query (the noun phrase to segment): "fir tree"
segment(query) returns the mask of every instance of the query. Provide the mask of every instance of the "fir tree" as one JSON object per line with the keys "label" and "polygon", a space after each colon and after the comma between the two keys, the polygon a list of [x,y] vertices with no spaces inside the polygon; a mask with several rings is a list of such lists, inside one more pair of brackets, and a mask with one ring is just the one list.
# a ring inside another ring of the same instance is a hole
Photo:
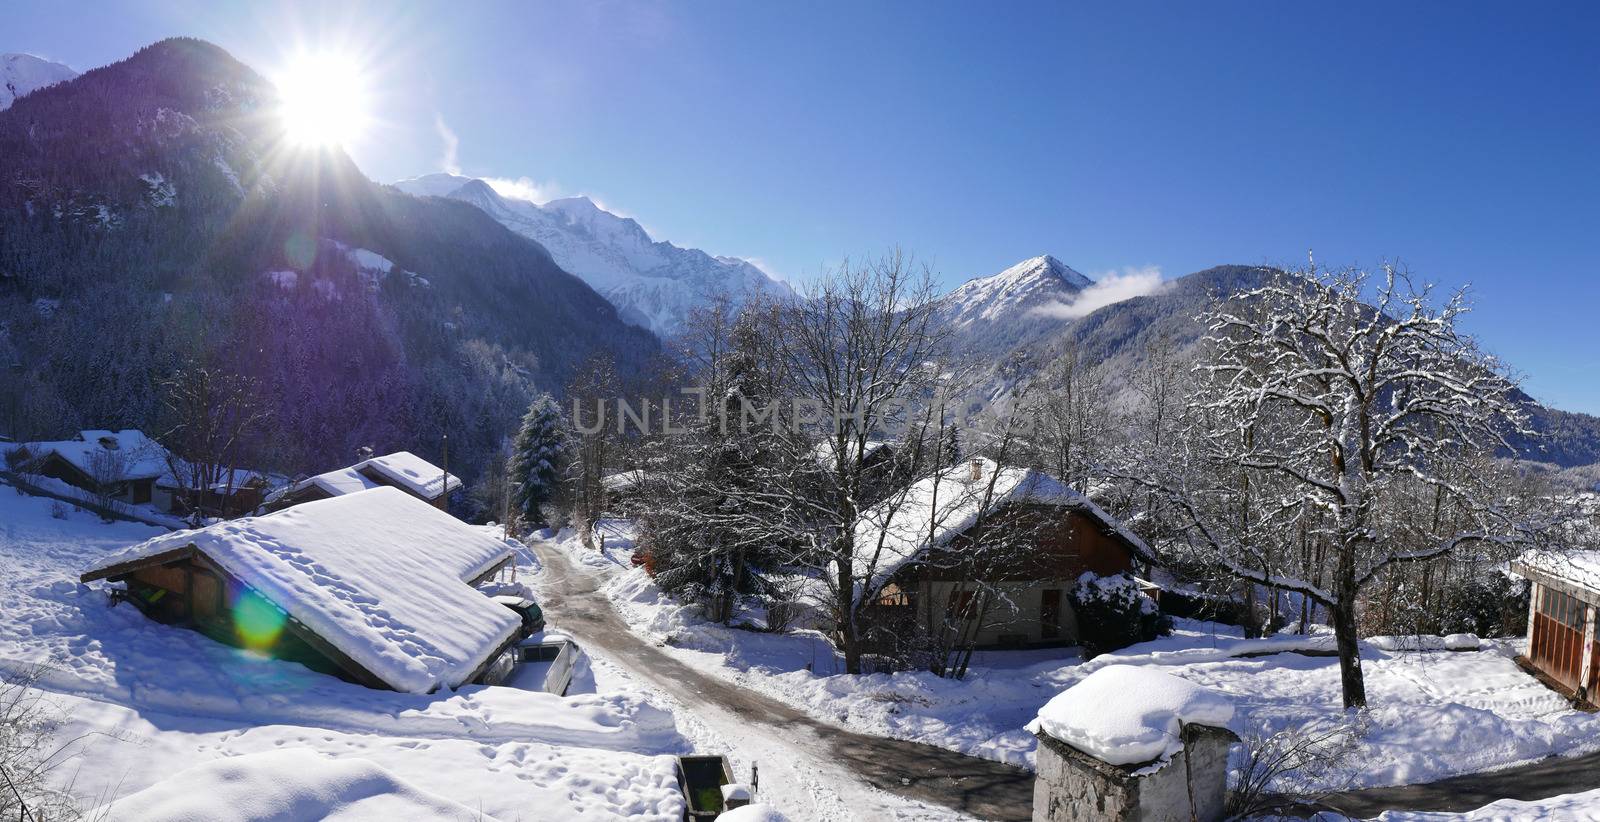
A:
{"label": "fir tree", "polygon": [[547,394],[542,394],[533,401],[524,417],[513,447],[509,470],[514,506],[531,524],[542,525],[548,523],[544,508],[554,498],[567,458],[565,426],[558,404]]}

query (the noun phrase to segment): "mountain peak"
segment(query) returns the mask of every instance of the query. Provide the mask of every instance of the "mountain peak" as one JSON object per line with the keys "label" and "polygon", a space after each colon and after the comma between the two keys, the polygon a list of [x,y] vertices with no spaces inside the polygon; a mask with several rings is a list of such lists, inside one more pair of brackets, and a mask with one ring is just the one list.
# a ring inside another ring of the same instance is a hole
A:
{"label": "mountain peak", "polygon": [[1058,281],[1076,291],[1093,284],[1091,280],[1054,257],[1046,254],[1024,260],[988,279],[1012,282],[1019,282],[1038,279],[1048,279]]}
{"label": "mountain peak", "polygon": [[65,65],[27,54],[0,54],[0,111],[8,108],[15,99],[40,89],[76,78],[78,73]]}

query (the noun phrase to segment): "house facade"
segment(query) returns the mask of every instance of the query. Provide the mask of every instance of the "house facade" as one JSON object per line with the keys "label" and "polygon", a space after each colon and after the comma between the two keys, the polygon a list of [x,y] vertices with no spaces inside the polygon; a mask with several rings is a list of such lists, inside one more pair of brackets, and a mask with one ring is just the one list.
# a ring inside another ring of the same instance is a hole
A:
{"label": "house facade", "polygon": [[869,510],[856,529],[857,564],[872,602],[864,611],[885,636],[906,636],[908,629],[959,631],[964,641],[980,647],[1018,647],[1074,644],[1079,636],[1068,593],[1084,572],[1106,575],[1132,571],[1136,558],[1150,553],[1139,539],[1092,502],[1042,472],[1020,468],[998,468],[992,461],[979,460],[922,480]]}

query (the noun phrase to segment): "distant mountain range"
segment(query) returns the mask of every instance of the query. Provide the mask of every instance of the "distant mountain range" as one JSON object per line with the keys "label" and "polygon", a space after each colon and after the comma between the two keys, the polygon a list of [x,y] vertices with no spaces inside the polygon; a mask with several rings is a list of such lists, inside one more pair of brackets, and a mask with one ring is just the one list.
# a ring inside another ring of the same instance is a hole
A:
{"label": "distant mountain range", "polygon": [[30,55],[28,54],[0,54],[0,111],[10,108],[15,99],[42,88],[70,80],[78,76],[77,72],[67,66]]}
{"label": "distant mountain range", "polygon": [[[1218,266],[1171,280],[1153,293],[1117,301],[1081,315],[1051,310],[1051,306],[1073,303],[1092,283],[1051,256],[1030,258],[998,274],[969,281],[943,298],[943,311],[954,332],[958,352],[967,353],[981,363],[996,364],[1012,353],[1027,353],[1030,361],[1042,367],[1071,345],[1085,361],[1103,366],[1114,391],[1127,390],[1126,376],[1139,369],[1158,340],[1169,342],[1182,355],[1192,355],[1205,332],[1197,317],[1214,301],[1262,286],[1272,272],[1259,266]],[[1513,440],[1521,459],[1569,468],[1600,463],[1600,417],[1548,408],[1525,396],[1533,427],[1541,436]],[[1004,397],[1010,388],[992,367],[987,382],[982,382],[973,402],[980,406]]]}
{"label": "distant mountain range", "polygon": [[743,259],[710,255],[703,251],[654,240],[635,220],[606,212],[587,197],[560,198],[543,204],[502,196],[483,180],[440,173],[395,182],[394,187],[414,195],[444,197],[473,204],[508,228],[541,244],[563,269],[577,275],[614,304],[624,320],[667,338],[680,333],[692,309],[708,305],[716,295],[727,295],[737,303],[752,296],[792,298],[792,289]]}
{"label": "distant mountain range", "polygon": [[[437,459],[449,434],[451,467],[471,477],[493,453],[538,389],[559,393],[582,363],[598,355],[614,360],[620,373],[633,373],[660,349],[652,334],[622,321],[613,305],[556,263],[545,249],[463,202],[411,196],[369,181],[340,150],[296,147],[287,141],[273,86],[213,44],[182,38],[161,41],[120,62],[20,97],[0,115],[0,360],[22,363],[20,428],[153,427],[162,417],[159,381],[184,359],[220,366],[257,378],[273,427],[260,467],[291,471],[323,470],[347,463],[357,446],[409,450]],[[54,429],[5,433],[50,436]]]}

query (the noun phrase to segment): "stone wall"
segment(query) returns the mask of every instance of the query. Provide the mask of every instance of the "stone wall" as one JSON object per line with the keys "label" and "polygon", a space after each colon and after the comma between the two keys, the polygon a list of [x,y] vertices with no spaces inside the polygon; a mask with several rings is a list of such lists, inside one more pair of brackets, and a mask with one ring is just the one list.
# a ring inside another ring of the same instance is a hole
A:
{"label": "stone wall", "polygon": [[1129,766],[1111,765],[1044,734],[1039,734],[1033,817],[1034,822],[1188,822],[1192,819],[1209,822],[1223,818],[1229,748],[1238,738],[1225,729],[1193,725],[1184,727],[1185,750],[1155,769],[1151,763]]}

